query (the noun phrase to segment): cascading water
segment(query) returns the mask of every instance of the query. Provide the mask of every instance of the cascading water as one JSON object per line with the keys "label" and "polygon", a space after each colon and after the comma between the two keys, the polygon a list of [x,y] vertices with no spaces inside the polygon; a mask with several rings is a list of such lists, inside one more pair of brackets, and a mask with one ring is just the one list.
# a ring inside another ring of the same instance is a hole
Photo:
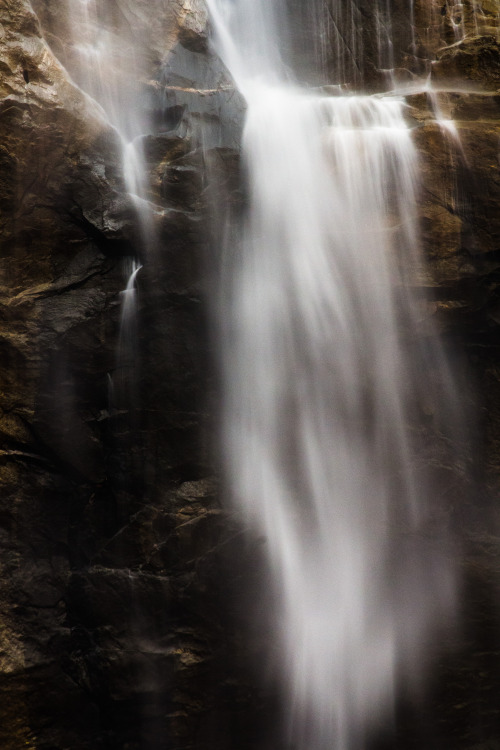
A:
{"label": "cascading water", "polygon": [[137,329],[136,302],[136,278],[142,267],[138,262],[132,260],[126,288],[122,293],[122,306],[117,358],[118,380],[115,386],[115,390],[123,403],[128,405],[135,403],[135,387],[136,379],[134,372],[137,366],[138,333]]}
{"label": "cascading water", "polygon": [[[454,607],[454,576],[444,536],[436,528],[431,485],[424,469],[419,414],[432,413],[435,424],[453,414],[453,387],[432,329],[421,330],[422,303],[411,288],[418,283],[420,268],[418,235],[414,216],[417,163],[410,132],[404,120],[404,102],[395,96],[349,96],[328,98],[294,83],[278,52],[281,32],[287,28],[285,5],[278,0],[209,0],[219,51],[247,102],[248,110],[242,149],[248,178],[249,204],[239,246],[225,273],[222,343],[225,401],[223,448],[230,491],[252,530],[265,539],[276,595],[275,627],[281,650],[281,664],[290,731],[290,746],[302,750],[351,750],[363,747],[371,727],[389,713],[399,679],[417,684],[433,627]],[[427,373],[440,370],[441,390]]]}
{"label": "cascading water", "polygon": [[452,0],[448,4],[448,9],[451,23],[455,38],[458,41],[464,38],[465,34],[465,23],[464,12],[465,14],[464,4],[459,0]]}
{"label": "cascading water", "polygon": [[[144,106],[140,107],[140,84],[135,73],[143,67],[147,48],[141,35],[132,43],[130,39],[130,22],[125,11],[114,8],[112,3],[99,3],[94,0],[66,0],[65,9],[70,32],[71,50],[66,63],[79,86],[103,108],[105,116],[118,133],[122,148],[122,166],[124,182],[135,209],[138,228],[138,255],[146,253],[155,242],[152,206],[146,201],[145,167],[142,149],[142,136],[151,129]],[[129,259],[126,285],[122,295],[122,311],[117,361],[118,381],[114,390],[115,398],[127,409],[134,405],[134,378],[133,373],[137,347],[137,332],[135,283],[141,266],[135,258]]]}
{"label": "cascading water", "polygon": [[498,32],[498,23],[500,19],[500,10],[494,8],[492,4],[485,3],[480,0],[447,0],[440,11],[441,15],[445,18],[452,36],[449,33],[447,40],[450,44],[463,41],[470,35],[480,35],[485,33],[497,36]]}
{"label": "cascading water", "polygon": [[[132,195],[141,195],[144,170],[141,151],[136,146],[136,140],[149,129],[148,119],[143,107],[137,106],[140,99],[139,84],[132,72],[141,69],[146,52],[143,40],[139,38],[133,45],[127,37],[128,24],[124,13],[118,14],[112,7],[94,0],[66,0],[66,10],[71,42],[71,53],[67,65],[81,88],[101,105],[111,125],[116,128],[123,145],[123,170],[127,188]],[[114,14],[124,17],[121,23],[112,18]]]}

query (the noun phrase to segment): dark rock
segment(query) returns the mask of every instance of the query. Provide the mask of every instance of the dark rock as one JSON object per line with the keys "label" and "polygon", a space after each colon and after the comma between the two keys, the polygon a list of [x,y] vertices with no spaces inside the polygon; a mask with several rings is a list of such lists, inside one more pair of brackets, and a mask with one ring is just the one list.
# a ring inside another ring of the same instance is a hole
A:
{"label": "dark rock", "polygon": [[[2,355],[0,414],[2,500],[0,511],[0,535],[9,542],[2,549],[2,648],[5,654],[0,663],[0,689],[6,697],[2,706],[2,748],[13,750],[32,742],[39,748],[96,748],[115,741],[116,723],[123,722],[122,748],[128,741],[126,715],[132,716],[137,742],[155,748],[172,731],[166,718],[175,659],[175,638],[157,616],[160,607],[169,612],[171,595],[163,564],[148,572],[128,572],[148,559],[136,559],[131,547],[113,568],[89,563],[123,530],[145,502],[143,473],[154,473],[158,482],[153,501],[164,497],[164,482],[198,464],[193,446],[200,421],[191,393],[202,389],[197,362],[199,313],[173,314],[171,309],[185,310],[199,269],[199,219],[167,205],[158,214],[159,234],[168,240],[170,267],[162,277],[169,294],[152,294],[154,308],[142,313],[161,337],[167,324],[170,347],[137,385],[138,393],[151,382],[163,383],[165,358],[171,358],[172,383],[152,387],[148,402],[159,430],[142,444],[131,403],[119,409],[110,402],[110,375],[116,370],[121,291],[126,283],[124,255],[132,254],[138,239],[135,211],[123,189],[120,140],[96,107],[72,82],[41,36],[37,19],[27,2],[17,1],[2,16],[0,104],[2,119],[0,222],[3,243],[0,348]],[[185,140],[161,138],[144,144],[147,158],[158,175],[191,148]],[[175,446],[172,454],[155,445],[162,457],[147,470],[146,453],[160,433]],[[61,22],[50,3],[39,6],[45,28]],[[139,621],[148,616],[152,630],[138,643]],[[147,539],[146,520],[141,535]],[[163,635],[170,641],[163,649]]]}
{"label": "dark rock", "polygon": [[[239,148],[245,108],[244,100],[233,84],[225,67],[214,54],[200,54],[180,44],[174,48],[162,68],[158,91],[161,95],[161,110],[167,113],[174,107],[182,109],[183,115],[182,120],[177,125],[177,131],[182,135],[187,135],[195,146],[202,146],[206,149],[220,147]],[[169,124],[164,122],[160,127],[169,128]]]}

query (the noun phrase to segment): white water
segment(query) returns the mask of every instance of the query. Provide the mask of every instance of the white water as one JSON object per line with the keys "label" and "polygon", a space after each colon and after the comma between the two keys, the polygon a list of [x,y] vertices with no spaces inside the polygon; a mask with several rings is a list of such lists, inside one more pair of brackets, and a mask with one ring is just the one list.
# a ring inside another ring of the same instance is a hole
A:
{"label": "white water", "polygon": [[[242,149],[248,178],[249,205],[238,252],[234,253],[225,277],[222,341],[225,396],[223,451],[231,494],[253,533],[264,538],[275,591],[275,626],[292,748],[303,750],[353,750],[364,746],[370,726],[382,723],[390,713],[399,680],[417,684],[435,626],[454,605],[454,575],[443,535],[427,533],[435,512],[431,489],[419,460],[418,414],[428,408],[437,422],[440,407],[452,414],[452,385],[431,329],[421,330],[422,305],[411,291],[420,274],[419,242],[415,219],[416,155],[403,115],[404,103],[396,97],[321,97],[293,83],[279,56],[280,31],[288,26],[280,0],[209,0],[218,49],[249,105]],[[430,382],[429,370],[441,369],[441,392]]]}
{"label": "white water", "polygon": [[137,359],[138,337],[136,313],[136,298],[137,294],[136,285],[137,276],[142,267],[137,261],[131,261],[126,288],[121,292],[122,296],[120,331],[117,359],[120,379],[119,380],[120,392],[122,396],[135,380],[129,375],[133,369]]}

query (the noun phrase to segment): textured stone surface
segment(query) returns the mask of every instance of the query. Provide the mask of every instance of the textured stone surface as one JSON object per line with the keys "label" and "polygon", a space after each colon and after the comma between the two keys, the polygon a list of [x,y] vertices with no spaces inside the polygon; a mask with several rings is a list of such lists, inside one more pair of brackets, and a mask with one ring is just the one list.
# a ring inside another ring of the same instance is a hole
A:
{"label": "textured stone surface", "polygon": [[475,0],[463,0],[459,2],[443,2],[439,0],[415,0],[414,8],[416,27],[417,56],[426,64],[436,59],[440,50],[445,47],[452,45],[464,37],[492,35],[498,39],[499,35],[499,11],[496,0],[486,0],[479,2]]}
{"label": "textured stone surface", "polygon": [[457,40],[451,23],[450,4],[442,14],[441,3],[421,3],[416,6],[417,17],[428,26],[418,28],[419,54],[427,56],[436,92],[427,91],[408,97],[409,115],[421,160],[422,185],[419,208],[422,226],[424,249],[429,262],[427,283],[433,290],[434,303],[431,309],[447,340],[451,342],[471,385],[462,388],[461,399],[471,425],[474,446],[468,455],[473,467],[471,492],[467,503],[456,503],[455,522],[463,541],[463,616],[461,632],[449,635],[450,654],[443,655],[433,676],[429,695],[417,712],[414,748],[432,745],[470,750],[497,746],[500,723],[497,702],[500,686],[500,665],[498,661],[498,578],[499,416],[500,381],[498,363],[498,330],[499,216],[500,190],[498,152],[500,125],[498,66],[498,6],[486,3],[478,4],[474,15],[472,3],[463,3],[464,40]]}
{"label": "textured stone surface", "polygon": [[[0,342],[2,361],[0,417],[1,445],[2,607],[2,659],[0,680],[2,695],[1,746],[8,750],[23,747],[97,748],[100,732],[97,708],[81,686],[69,677],[65,666],[70,634],[66,596],[70,573],[71,522],[79,497],[89,492],[88,486],[103,481],[102,431],[97,419],[105,370],[114,359],[114,334],[118,308],[117,295],[124,278],[116,258],[128,247],[132,216],[117,169],[118,147],[116,137],[93,104],[74,87],[40,35],[37,19],[26,2],[10,2],[2,13],[0,108],[2,128],[0,193],[2,249],[1,269]],[[93,408],[86,408],[92,390]]]}
{"label": "textured stone surface", "polygon": [[[139,281],[140,322],[150,334],[142,345],[141,368],[133,368],[135,404],[124,398],[117,363],[121,296],[129,260],[140,245],[134,208],[124,190],[119,139],[97,106],[75,86],[51,48],[63,59],[64,19],[59,4],[37,3],[46,39],[28,1],[16,0],[1,8],[0,89],[0,228],[2,240],[0,318],[0,431],[2,439],[0,453],[2,565],[0,690],[3,694],[0,743],[5,750],[32,748],[163,747],[165,737],[183,732],[190,744],[195,727],[193,716],[203,713],[199,698],[177,698],[183,721],[170,706],[185,668],[193,685],[213,661],[215,639],[201,623],[211,619],[196,602],[204,585],[164,546],[161,533],[177,550],[176,529],[198,514],[194,528],[206,531],[206,538],[182,532],[181,552],[193,560],[210,552],[230,531],[221,528],[220,511],[206,510],[214,491],[193,490],[197,499],[172,495],[172,486],[207,474],[207,454],[202,437],[207,328],[200,313],[204,246],[201,159],[195,155],[183,163],[192,146],[186,136],[151,136],[145,147],[153,175],[152,196],[161,208],[155,215],[162,258],[153,256]],[[170,8],[165,23],[178,34],[184,23],[190,46],[204,30],[203,12],[186,3]],[[149,22],[151,5],[120,4],[120,12],[136,24]],[[170,49],[157,27],[158,59]],[[171,21],[172,14],[185,15],[178,26]],[[179,190],[171,198],[168,184]],[[211,580],[208,567],[202,581]]]}
{"label": "textured stone surface", "polygon": [[495,36],[474,36],[442,50],[438,54],[438,58],[432,68],[432,78],[437,84],[444,79],[448,81],[453,81],[459,87],[469,87],[476,86],[494,91],[500,89],[500,44]]}

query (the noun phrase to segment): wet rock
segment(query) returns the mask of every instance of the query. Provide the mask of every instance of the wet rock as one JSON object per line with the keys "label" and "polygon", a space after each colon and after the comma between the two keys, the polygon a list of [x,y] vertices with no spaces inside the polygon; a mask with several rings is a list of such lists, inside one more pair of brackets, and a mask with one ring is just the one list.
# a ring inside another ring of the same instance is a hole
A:
{"label": "wet rock", "polygon": [[[98,106],[76,87],[41,35],[38,21],[28,2],[17,0],[2,13],[0,108],[3,135],[0,153],[0,224],[2,235],[0,322],[0,348],[2,355],[0,411],[0,480],[1,484],[0,533],[2,540],[2,647],[6,656],[0,662],[0,689],[3,693],[1,743],[4,750],[18,750],[19,746],[86,749],[101,747],[108,720],[100,718],[96,702],[113,702],[103,687],[89,697],[86,667],[78,640],[72,637],[79,611],[71,594],[74,569],[86,564],[96,548],[120,529],[137,499],[138,478],[129,469],[143,465],[122,426],[130,430],[129,415],[112,414],[110,402],[110,374],[116,368],[121,291],[126,283],[124,256],[133,253],[137,235],[135,210],[124,190],[121,166],[121,143]],[[93,577],[93,599],[109,600],[105,571]],[[139,674],[139,648],[122,675]],[[95,652],[96,674],[106,672],[105,661]],[[186,229],[182,223],[169,222],[171,236]],[[164,599],[164,589],[160,583],[154,589],[157,602]],[[46,4],[44,20],[48,21],[54,6]]]}
{"label": "wet rock", "polygon": [[472,85],[476,85],[489,90],[498,90],[500,86],[500,43],[494,36],[480,36],[464,40],[439,52],[438,60],[432,67],[432,79],[437,82],[442,82],[443,80],[459,82],[466,87]]}
{"label": "wet rock", "polygon": [[[421,157],[422,185],[419,208],[422,223],[424,247],[429,263],[429,284],[434,287],[434,317],[465,368],[469,385],[461,395],[464,405],[472,404],[475,449],[469,450],[477,483],[472,501],[456,508],[456,523],[464,540],[463,565],[464,582],[462,634],[449,635],[452,652],[441,659],[430,690],[429,702],[419,721],[421,727],[427,727],[414,746],[419,747],[430,736],[435,736],[437,723],[446,743],[465,750],[497,744],[499,718],[494,697],[498,694],[498,665],[496,639],[491,635],[498,630],[498,557],[490,541],[498,535],[498,471],[500,382],[498,364],[499,235],[498,208],[500,186],[498,175],[498,141],[500,134],[500,114],[498,106],[498,45],[494,37],[471,37],[443,50],[434,66],[436,92],[422,92],[407,99],[411,106],[414,137]],[[490,8],[492,21],[497,8]]]}
{"label": "wet rock", "polygon": [[[68,589],[68,606],[76,623],[72,632],[71,671],[96,695],[109,723],[109,735],[120,748],[126,741],[133,747],[162,748],[166,737],[170,737],[173,747],[181,748],[194,742],[205,748],[215,749],[223,734],[229,744],[237,738],[238,746],[247,747],[248,737],[236,725],[245,722],[259,702],[255,687],[244,675],[246,668],[234,638],[234,617],[241,627],[240,613],[235,608],[236,598],[228,585],[228,566],[234,566],[235,549],[240,546],[240,559],[246,554],[241,546],[241,532],[231,517],[217,505],[218,485],[212,478],[183,482],[176,490],[163,494],[161,505],[148,505],[127,520],[123,527],[99,549],[95,550],[91,565],[73,573]],[[256,560],[252,549],[247,545],[248,563]],[[215,714],[218,718],[211,727],[210,717]]]}
{"label": "wet rock", "polygon": [[[15,696],[5,703],[2,728],[5,750],[17,750],[20,741],[54,748],[163,747],[166,736],[180,747],[192,744],[202,723],[219,710],[221,725],[233,723],[230,695],[251,691],[252,687],[230,688],[230,680],[240,685],[233,628],[224,629],[223,551],[234,530],[217,506],[213,486],[203,477],[212,472],[206,402],[212,376],[208,361],[209,337],[205,307],[207,242],[204,157],[189,120],[206,111],[204,99],[220,95],[197,87],[184,93],[190,104],[173,102],[164,129],[141,139],[150,181],[152,237],[146,264],[137,277],[138,330],[145,332],[132,343],[120,343],[121,290],[125,289],[128,260],[142,243],[135,207],[125,192],[121,167],[121,142],[98,106],[73,84],[61,61],[72,70],[72,45],[57,44],[69,33],[54,3],[37,3],[45,38],[28,4],[19,2],[15,23],[9,15],[9,45],[1,51],[11,72],[2,79],[7,140],[2,142],[0,186],[5,196],[0,215],[8,252],[4,256],[1,317],[2,387],[0,431],[6,442],[0,453],[1,508],[0,535],[8,540],[2,560],[6,577],[1,593],[6,660],[0,664],[0,688]],[[201,47],[194,38],[203,34],[200,17],[185,21],[184,53],[196,60]],[[206,160],[221,163],[210,178],[214,186],[227,178],[238,158],[207,153]],[[120,10],[132,25],[146,20],[146,5],[121,3]],[[161,56],[169,57],[168,40],[141,68],[146,75],[155,77]],[[204,733],[205,748],[218,746],[216,738],[229,731],[216,725]],[[37,686],[44,677],[52,682],[46,701],[37,699]],[[89,718],[80,722],[60,719],[63,711]],[[186,480],[177,499],[171,488]],[[106,18],[110,34],[118,21]]]}
{"label": "wet rock", "polygon": [[182,10],[179,20],[179,40],[184,47],[195,52],[208,52],[208,38],[209,30],[207,9],[202,0],[190,0],[183,3]]}
{"label": "wet rock", "polygon": [[[219,147],[239,148],[245,110],[245,104],[243,98],[236,88],[223,64],[213,53],[202,54],[180,43],[174,47],[162,68],[157,90],[161,97],[162,117],[156,116],[159,130],[175,130],[179,135],[186,136],[192,141],[193,145],[207,149]],[[173,124],[164,118],[169,118],[173,109],[182,116]]]}
{"label": "wet rock", "polygon": [[[100,33],[102,39],[106,35],[106,42],[113,50],[113,57],[120,60],[124,77],[128,75],[137,82],[142,76],[149,77],[167,55],[170,49],[177,41],[180,25],[185,17],[192,18],[191,25],[202,33],[201,11],[193,0],[148,0],[118,0],[110,3],[101,3],[99,10],[100,29],[94,29],[92,33],[96,36]],[[68,11],[76,12],[78,20],[81,25],[79,30],[80,40],[85,37],[84,24],[89,22],[84,8],[78,9],[78,3],[65,2],[62,6],[58,0],[33,0],[32,5],[41,23],[44,35],[51,48],[65,67],[78,78],[78,50],[74,49],[78,42],[78,37],[71,26],[75,19]],[[137,52],[136,42],[138,38],[147,39],[141,55],[129,55],[126,49],[133,46]]]}
{"label": "wet rock", "polygon": [[471,121],[483,122],[487,121],[500,122],[500,96],[492,92],[467,92],[442,90],[437,87],[434,91],[415,94],[406,97],[406,101],[411,108],[410,117],[417,122],[429,121],[439,119],[444,127],[451,126],[456,122]]}
{"label": "wet rock", "polygon": [[494,206],[500,198],[498,172],[496,164],[499,127],[496,123],[470,123],[466,121],[457,123],[454,131],[438,124],[427,124],[415,130],[415,139],[422,155],[423,198],[430,209],[422,208],[427,223],[424,229],[424,235],[429,241],[429,255],[433,264],[433,274],[445,284],[447,277],[457,279],[467,274],[475,267],[477,273],[481,273],[487,268],[490,261],[496,263],[494,255],[498,246],[500,228]]}
{"label": "wet rock", "polygon": [[439,0],[415,0],[414,6],[416,55],[425,69],[430,70],[429,63],[436,59],[441,49],[470,37],[491,35],[498,38],[498,33],[500,17],[496,3],[489,0],[479,3],[474,0],[463,0],[459,2],[444,3]]}

